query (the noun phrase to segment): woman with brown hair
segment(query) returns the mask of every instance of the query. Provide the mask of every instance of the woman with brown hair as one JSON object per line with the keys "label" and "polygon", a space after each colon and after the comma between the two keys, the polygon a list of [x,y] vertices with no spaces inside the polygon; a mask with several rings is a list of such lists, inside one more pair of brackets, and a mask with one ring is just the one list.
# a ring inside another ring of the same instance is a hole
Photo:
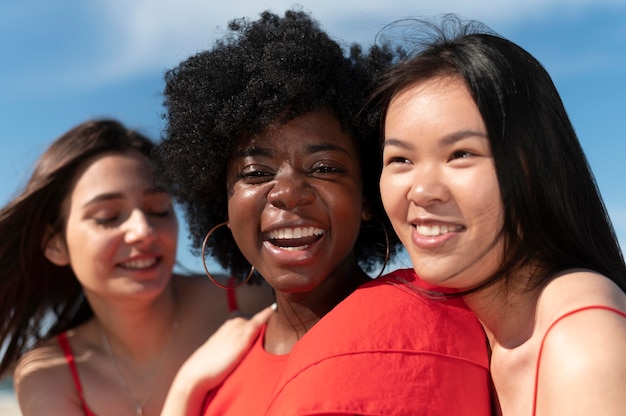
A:
{"label": "woman with brown hair", "polygon": [[[112,120],[96,120],[80,124],[57,139],[40,158],[24,190],[0,211],[0,268],[2,272],[0,287],[1,342],[5,345],[0,371],[5,374],[19,358],[14,374],[16,393],[24,415],[62,414],[66,415],[99,414],[131,415],[158,414],[173,378],[182,362],[229,317],[225,295],[204,278],[173,275],[178,235],[178,226],[172,199],[156,173],[151,155],[154,144],[144,136]],[[252,298],[243,301],[249,312],[258,310],[272,302],[271,290],[249,294]]]}

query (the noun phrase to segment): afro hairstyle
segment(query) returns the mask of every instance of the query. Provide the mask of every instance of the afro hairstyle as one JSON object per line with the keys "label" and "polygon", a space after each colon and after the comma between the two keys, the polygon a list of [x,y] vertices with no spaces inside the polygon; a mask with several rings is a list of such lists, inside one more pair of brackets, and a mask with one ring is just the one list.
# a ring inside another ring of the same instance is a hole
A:
{"label": "afro hairstyle", "polygon": [[[166,126],[155,156],[183,211],[189,227],[193,249],[199,254],[206,234],[212,227],[227,220],[228,201],[227,188],[227,163],[236,140],[243,136],[257,134],[273,123],[285,123],[297,117],[319,109],[326,109],[336,116],[345,132],[355,140],[363,168],[363,192],[373,217],[380,220],[363,223],[355,247],[355,256],[364,270],[370,271],[385,260],[388,245],[391,257],[396,253],[399,242],[388,220],[381,203],[378,181],[381,169],[379,112],[377,108],[366,105],[376,77],[391,65],[394,56],[389,49],[381,46],[373,46],[365,53],[360,45],[354,43],[346,50],[321,29],[318,23],[302,11],[288,9],[282,17],[265,10],[256,21],[241,19],[231,21],[223,38],[216,41],[212,48],[190,57],[165,74],[164,105]],[[226,269],[238,276],[246,274],[250,266],[243,257],[226,227],[221,227],[207,243],[207,251]]]}

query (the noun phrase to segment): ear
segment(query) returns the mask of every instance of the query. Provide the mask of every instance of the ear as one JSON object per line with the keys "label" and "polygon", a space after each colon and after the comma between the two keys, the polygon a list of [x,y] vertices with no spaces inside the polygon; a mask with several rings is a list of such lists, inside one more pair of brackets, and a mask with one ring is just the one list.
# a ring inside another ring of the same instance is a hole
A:
{"label": "ear", "polygon": [[373,215],[371,212],[371,207],[369,203],[369,202],[364,199],[362,205],[362,214],[361,212],[362,221],[366,222],[372,219]]}
{"label": "ear", "polygon": [[45,235],[45,240],[44,255],[49,261],[58,266],[66,266],[70,264],[68,251],[65,243],[62,237],[62,232],[57,232],[53,234],[52,228],[49,228]]}

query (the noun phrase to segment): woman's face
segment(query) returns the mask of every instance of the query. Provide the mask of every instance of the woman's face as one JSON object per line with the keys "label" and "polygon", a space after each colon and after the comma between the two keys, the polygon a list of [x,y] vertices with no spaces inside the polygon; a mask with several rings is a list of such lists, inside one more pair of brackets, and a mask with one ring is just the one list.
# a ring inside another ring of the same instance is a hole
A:
{"label": "woman's face", "polygon": [[406,88],[394,97],[387,110],[384,137],[383,168],[380,183],[383,203],[393,225],[410,256],[415,270],[421,278],[438,285],[462,289],[473,288],[495,270],[502,258],[502,240],[499,235],[503,225],[503,209],[496,172],[485,125],[477,107],[464,83],[459,78],[445,77],[424,81]]}
{"label": "woman's face", "polygon": [[229,223],[234,239],[245,257],[276,290],[284,292],[307,292],[313,290],[331,274],[338,275],[353,272],[354,259],[352,253],[359,230],[363,208],[361,171],[357,150],[352,139],[343,132],[337,119],[327,111],[314,111],[284,124],[273,125],[260,134],[240,140],[236,145],[228,167]]}
{"label": "woman's face", "polygon": [[46,247],[46,256],[57,265],[70,265],[86,291],[102,294],[158,294],[167,284],[171,276],[176,254],[178,225],[170,196],[155,184],[153,168],[150,160],[138,152],[125,153],[109,153],[98,156],[86,162],[77,172],[71,192],[65,199],[62,208],[65,221],[64,235],[57,234]]}

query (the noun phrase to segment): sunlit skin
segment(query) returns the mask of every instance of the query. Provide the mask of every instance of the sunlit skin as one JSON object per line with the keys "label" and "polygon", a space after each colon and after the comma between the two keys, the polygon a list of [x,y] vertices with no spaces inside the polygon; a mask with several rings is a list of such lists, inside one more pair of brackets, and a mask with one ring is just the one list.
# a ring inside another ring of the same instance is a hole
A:
{"label": "sunlit skin", "polygon": [[[385,121],[383,169],[380,183],[383,203],[393,225],[409,254],[416,272],[421,278],[435,284],[463,290],[476,287],[491,275],[502,261],[503,245],[501,235],[503,206],[490,147],[484,122],[467,88],[460,78],[439,77],[413,84],[395,95],[388,108]],[[540,346],[550,326],[567,312],[591,305],[606,305],[624,311],[624,293],[608,279],[587,270],[566,270],[541,286],[527,287],[533,273],[541,273],[530,265],[508,277],[514,284],[508,286],[502,281],[464,297],[465,302],[481,321],[491,347],[490,370],[503,415],[533,415],[536,372]],[[569,317],[558,324],[545,340],[537,386],[537,414],[589,414],[594,411],[604,414],[623,414],[624,371],[621,365],[624,341],[624,318],[602,310],[590,310]],[[603,350],[603,354],[589,353]],[[600,402],[595,397],[606,398]]]}
{"label": "sunlit skin", "polygon": [[[121,153],[102,153],[82,163],[67,186],[68,192],[61,205],[62,227],[44,247],[46,258],[56,265],[71,267],[81,284],[94,317],[67,331],[87,406],[97,415],[136,415],[136,405],[142,406],[143,414],[158,415],[178,370],[195,350],[200,356],[201,367],[192,362],[190,372],[194,375],[202,368],[201,383],[218,384],[250,346],[261,326],[274,311],[268,307],[253,320],[235,319],[216,332],[220,324],[229,317],[225,293],[204,278],[172,274],[177,245],[177,221],[171,197],[156,181],[153,162],[140,152],[126,149]],[[25,415],[57,414],[84,415],[76,386],[56,337],[51,337],[23,356],[15,373],[16,392]],[[237,289],[237,298],[243,314],[253,314],[274,299],[272,291],[255,286]],[[172,414],[187,414],[177,406],[187,404],[176,395],[189,392],[189,384],[185,383],[172,394],[175,408]],[[205,389],[191,404],[199,409],[204,398]]]}
{"label": "sunlit skin", "polygon": [[480,114],[465,85],[457,78],[446,77],[432,79],[411,85],[393,98],[386,114],[384,134],[383,167],[380,183],[383,203],[395,230],[409,253],[415,271],[422,279],[438,285],[461,289],[472,288],[481,283],[499,264],[502,250],[499,234],[502,227],[502,207],[499,187],[485,125]]}
{"label": "sunlit skin", "polygon": [[[288,292],[307,292],[313,290],[329,275],[336,271],[344,273],[353,266],[352,250],[360,227],[362,208],[361,176],[357,150],[351,138],[341,131],[338,121],[327,112],[313,112],[282,125],[275,126],[256,137],[238,143],[229,171],[228,180],[230,192],[229,217],[232,233],[245,256],[276,290]],[[298,231],[292,236],[288,233],[294,229]],[[305,235],[297,237],[300,229]]]}
{"label": "sunlit skin", "polygon": [[[343,132],[337,119],[325,110],[310,112],[285,124],[275,124],[257,136],[244,138],[237,143],[228,171],[229,221],[232,233],[242,253],[275,290],[280,312],[291,310],[295,316],[290,320],[303,326],[302,333],[353,289],[358,276],[362,274],[352,253],[363,214],[362,181],[357,149],[352,139]],[[275,322],[271,322],[267,333],[272,333]]]}
{"label": "sunlit skin", "polygon": [[131,294],[142,296],[155,296],[161,293],[168,283],[175,260],[178,225],[170,196],[154,182],[151,162],[139,153],[117,154],[112,153],[100,156],[88,162],[77,174],[73,190],[63,203],[63,215],[65,219],[65,227],[62,240],[57,234],[55,243],[49,247],[58,248],[57,257],[51,258],[58,264],[69,264],[88,294],[93,292],[103,296],[124,296]]}

